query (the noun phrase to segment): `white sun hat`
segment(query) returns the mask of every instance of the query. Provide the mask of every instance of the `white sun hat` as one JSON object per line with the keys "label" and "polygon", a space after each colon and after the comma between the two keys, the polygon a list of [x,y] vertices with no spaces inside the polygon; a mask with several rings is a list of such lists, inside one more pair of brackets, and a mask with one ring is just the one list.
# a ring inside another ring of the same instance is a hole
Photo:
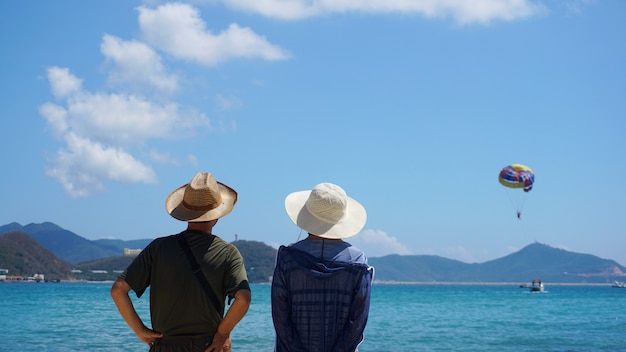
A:
{"label": "white sun hat", "polygon": [[296,225],[309,233],[325,238],[332,239],[348,238],[355,235],[364,227],[367,217],[365,208],[355,200],[347,196],[346,192],[340,187],[331,183],[320,183],[311,190],[295,192],[288,195],[285,200],[285,207],[288,215]]}

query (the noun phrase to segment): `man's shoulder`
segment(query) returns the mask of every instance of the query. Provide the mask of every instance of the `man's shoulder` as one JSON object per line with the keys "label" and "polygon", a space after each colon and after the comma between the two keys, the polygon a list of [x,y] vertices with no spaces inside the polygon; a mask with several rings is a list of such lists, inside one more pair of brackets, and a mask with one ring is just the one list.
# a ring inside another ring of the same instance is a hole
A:
{"label": "man's shoulder", "polygon": [[177,242],[176,235],[163,235],[165,236],[158,237],[154,239],[146,246],[142,252],[152,252],[150,253],[160,252],[163,250],[169,249],[174,247],[173,242]]}
{"label": "man's shoulder", "polygon": [[147,247],[149,246],[153,246],[168,240],[168,238],[175,236],[173,235],[165,235],[163,236],[157,237],[153,239],[148,243]]}
{"label": "man's shoulder", "polygon": [[166,235],[155,238],[149,245],[157,245],[161,244],[165,242],[174,241],[176,241],[176,235],[174,234],[169,234],[171,235]]}
{"label": "man's shoulder", "polygon": [[212,251],[228,255],[232,255],[241,256],[238,248],[232,243],[225,240],[217,235],[213,235],[214,237],[211,242],[210,249]]}
{"label": "man's shoulder", "polygon": [[229,242],[228,242],[219,236],[213,234],[214,237],[212,241],[212,245],[217,246],[231,248],[235,248],[236,250],[236,246],[233,244]]}

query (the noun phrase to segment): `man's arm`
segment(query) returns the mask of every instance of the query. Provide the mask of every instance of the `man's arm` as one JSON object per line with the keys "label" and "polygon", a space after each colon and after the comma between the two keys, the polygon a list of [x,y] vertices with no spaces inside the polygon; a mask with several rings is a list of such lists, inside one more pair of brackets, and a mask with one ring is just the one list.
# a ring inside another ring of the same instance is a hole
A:
{"label": "man's arm", "polygon": [[130,286],[125,280],[118,278],[112,285],[110,293],[112,298],[116,305],[118,310],[125,321],[134,332],[138,338],[145,342],[146,344],[151,345],[157,340],[163,337],[163,335],[153,331],[145,326],[135,309],[129,296]]}
{"label": "man's arm", "polygon": [[237,324],[240,322],[247,312],[251,301],[251,292],[247,289],[240,289],[235,294],[234,300],[218,327],[217,331],[210,346],[206,350],[207,352],[220,351],[230,351],[230,334]]}

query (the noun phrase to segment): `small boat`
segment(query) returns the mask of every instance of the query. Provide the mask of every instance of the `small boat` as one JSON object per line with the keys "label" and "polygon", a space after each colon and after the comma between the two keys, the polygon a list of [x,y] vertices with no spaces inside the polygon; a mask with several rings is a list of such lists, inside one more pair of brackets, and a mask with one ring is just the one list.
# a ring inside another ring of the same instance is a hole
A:
{"label": "small boat", "polygon": [[528,286],[530,292],[543,292],[544,290],[544,286],[542,282],[538,282],[540,283],[534,283]]}
{"label": "small boat", "polygon": [[614,282],[612,285],[613,288],[626,288],[626,284],[625,282],[615,281]]}
{"label": "small boat", "polygon": [[522,288],[528,288],[530,292],[543,292],[544,290],[544,286],[540,278],[537,280],[533,280],[532,283],[528,284],[523,284],[519,286]]}

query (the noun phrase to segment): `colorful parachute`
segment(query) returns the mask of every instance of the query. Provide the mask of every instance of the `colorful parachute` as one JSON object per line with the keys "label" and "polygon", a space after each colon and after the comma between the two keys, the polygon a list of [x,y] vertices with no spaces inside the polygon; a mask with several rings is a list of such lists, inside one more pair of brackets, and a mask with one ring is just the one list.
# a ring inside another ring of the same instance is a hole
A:
{"label": "colorful parachute", "polygon": [[[508,188],[512,188],[512,189],[507,189],[507,194],[514,208],[515,208],[518,219],[521,219],[521,212],[525,202],[526,193],[532,189],[534,182],[534,172],[527,166],[519,164],[512,164],[503,168],[500,172],[498,179],[501,184]],[[525,192],[514,191],[513,189],[521,189]],[[518,194],[517,198],[514,194]]]}
{"label": "colorful parachute", "polygon": [[515,188],[523,188],[524,192],[528,192],[532,189],[534,181],[534,174],[532,170],[528,167],[524,165],[518,164],[512,164],[505,167],[501,170],[498,178],[500,183],[506,187]]}

